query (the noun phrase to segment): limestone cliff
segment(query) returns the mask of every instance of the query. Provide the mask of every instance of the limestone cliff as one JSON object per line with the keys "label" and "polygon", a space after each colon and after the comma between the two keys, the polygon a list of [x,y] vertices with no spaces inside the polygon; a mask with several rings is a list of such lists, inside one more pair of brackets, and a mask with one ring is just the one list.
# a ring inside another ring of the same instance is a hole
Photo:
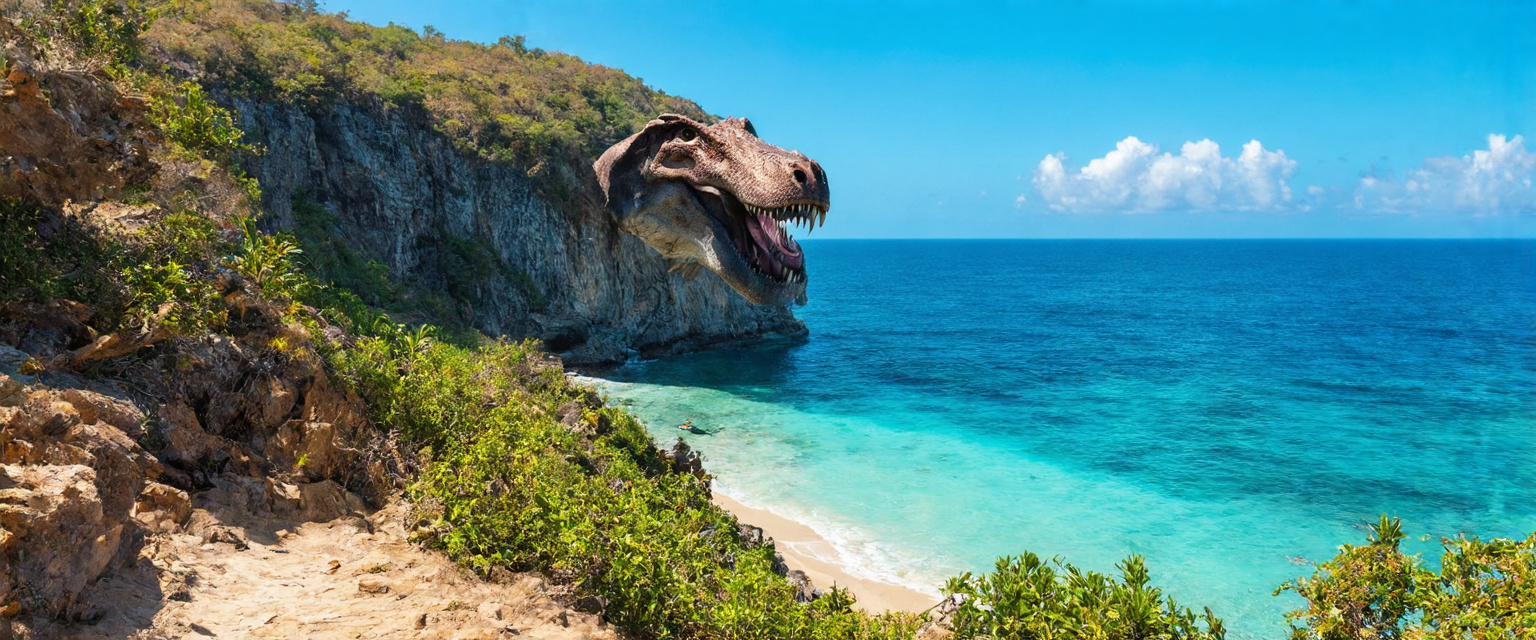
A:
{"label": "limestone cliff", "polygon": [[798,336],[806,330],[787,308],[752,305],[735,294],[716,277],[707,273],[690,282],[668,272],[665,261],[634,237],[625,235],[595,202],[556,205],[540,198],[524,173],[513,166],[467,157],[434,130],[428,115],[415,109],[348,103],[310,110],[286,104],[236,99],[244,130],[266,150],[248,168],[261,183],[272,224],[292,227],[294,198],[310,200],[334,212],[341,237],[349,238],[361,255],[385,264],[395,277],[442,289],[457,274],[445,273],[444,255],[455,243],[483,241],[494,251],[502,269],[474,277],[473,302],[459,301],[475,326],[488,334],[539,338],[573,364],[623,361],[632,352],[649,355],[767,336]]}

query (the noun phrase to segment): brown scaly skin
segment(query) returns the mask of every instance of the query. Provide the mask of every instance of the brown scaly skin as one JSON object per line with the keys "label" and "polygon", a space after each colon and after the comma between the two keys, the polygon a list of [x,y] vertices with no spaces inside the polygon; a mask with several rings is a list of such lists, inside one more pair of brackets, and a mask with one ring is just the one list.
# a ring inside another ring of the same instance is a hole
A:
{"label": "brown scaly skin", "polygon": [[701,267],[710,269],[744,298],[760,305],[805,304],[806,278],[803,253],[788,233],[787,225],[805,224],[808,230],[824,222],[830,199],[824,170],[807,156],[762,142],[748,120],[733,118],[708,126],[679,115],[666,114],[648,123],[641,131],[609,148],[593,165],[609,209],[623,231],[636,236],[673,263],[673,269],[691,280]]}

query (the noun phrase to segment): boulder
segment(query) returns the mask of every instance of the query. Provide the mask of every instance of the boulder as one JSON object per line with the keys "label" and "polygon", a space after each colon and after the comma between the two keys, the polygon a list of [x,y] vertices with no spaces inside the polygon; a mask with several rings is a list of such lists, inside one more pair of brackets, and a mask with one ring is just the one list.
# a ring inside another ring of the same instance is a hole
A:
{"label": "boulder", "polygon": [[246,409],[244,395],[221,390],[213,393],[208,403],[206,430],[215,436],[232,437],[242,421],[243,415]]}
{"label": "boulder", "polygon": [[34,391],[27,394],[25,399],[18,407],[21,411],[11,413],[10,418],[2,427],[11,437],[34,441],[45,438],[56,438],[63,435],[73,426],[80,423],[80,416],[74,406],[57,398],[54,394],[44,391]]}
{"label": "boulder", "polygon": [[283,378],[271,377],[262,377],[253,385],[245,402],[248,412],[247,419],[264,429],[272,429],[286,421],[297,401],[297,397],[293,385]]}
{"label": "boulder", "polygon": [[[3,532],[6,575],[0,581],[0,602],[9,602],[21,595],[22,606],[40,608],[45,615],[65,615],[81,592],[107,569],[122,542],[123,526],[105,519],[96,487],[96,474],[90,467],[79,465],[44,465],[30,466],[0,465],[0,528]],[[12,593],[18,587],[27,593]]]}
{"label": "boulder", "polygon": [[167,445],[164,450],[157,452],[162,459],[187,465],[193,465],[210,455],[217,446],[218,441],[206,433],[194,412],[185,402],[174,401],[161,406],[159,413],[163,435]]}
{"label": "boulder", "polygon": [[103,511],[109,519],[120,520],[127,517],[146,480],[159,477],[160,465],[156,459],[120,430],[100,423],[75,425],[62,440],[90,456],[80,461],[94,468],[96,475],[96,484]]}
{"label": "boulder", "polygon": [[62,392],[62,399],[70,403],[80,413],[82,422],[88,423],[101,422],[116,428],[131,436],[136,437],[142,434],[145,417],[142,411],[130,401],[124,398],[114,397],[83,389],[70,389]]}
{"label": "boulder", "polygon": [[150,531],[163,533],[175,531],[186,523],[192,512],[191,500],[187,493],[179,489],[156,482],[149,482],[139,495],[133,506],[132,517],[144,525]]}
{"label": "boulder", "polygon": [[21,403],[24,398],[23,391],[24,383],[16,378],[6,374],[0,373],[0,406],[15,406]]}
{"label": "boulder", "polygon": [[363,509],[364,503],[361,498],[345,490],[342,486],[331,480],[294,485],[268,478],[266,486],[268,505],[274,514],[303,522],[327,522]]}
{"label": "boulder", "polygon": [[24,352],[8,346],[0,345],[0,372],[9,375],[17,375],[22,373],[21,369],[26,361],[32,358],[30,355]]}

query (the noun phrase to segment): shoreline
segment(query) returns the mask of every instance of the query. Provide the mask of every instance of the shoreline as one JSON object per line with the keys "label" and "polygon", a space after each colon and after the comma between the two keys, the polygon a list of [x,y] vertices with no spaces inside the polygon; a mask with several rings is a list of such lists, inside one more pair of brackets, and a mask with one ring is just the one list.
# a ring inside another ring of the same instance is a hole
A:
{"label": "shoreline", "polygon": [[821,558],[837,557],[837,551],[828,541],[808,526],[766,510],[747,506],[734,499],[715,491],[711,493],[714,504],[734,514],[742,522],[761,528],[765,535],[774,539],[776,549],[790,569],[803,571],[817,588],[829,588],[835,586],[846,589],[856,597],[855,607],[868,612],[902,611],[920,613],[939,603],[939,598],[908,587],[852,576],[838,563]]}

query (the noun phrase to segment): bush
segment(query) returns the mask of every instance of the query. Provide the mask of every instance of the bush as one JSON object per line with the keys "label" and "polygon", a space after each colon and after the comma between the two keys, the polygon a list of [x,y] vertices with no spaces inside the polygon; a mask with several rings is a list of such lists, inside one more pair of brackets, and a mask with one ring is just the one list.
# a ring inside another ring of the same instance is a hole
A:
{"label": "bush", "polygon": [[[424,508],[427,542],[485,575],[495,568],[546,571],[581,592],[607,599],[606,619],[640,637],[777,638],[908,638],[916,628],[911,616],[868,617],[851,609],[852,598],[842,592],[808,605],[794,602],[794,588],[772,571],[772,548],[743,546],[735,517],[711,504],[705,479],[674,471],[640,424],[622,411],[592,405],[532,343],[500,343],[477,349],[459,348],[410,331],[359,341],[357,348],[336,353],[334,363],[343,378],[353,380],[381,425],[396,430],[424,450],[425,465],[410,494]],[[563,424],[554,418],[575,405],[580,413],[574,425]]]}
{"label": "bush", "polygon": [[33,38],[54,52],[56,57],[68,58],[89,67],[102,69],[113,77],[121,79],[130,74],[130,66],[143,51],[140,35],[157,15],[142,2],[134,0],[44,0],[40,1],[12,0],[0,5],[0,13],[20,18],[20,26]]}
{"label": "bush", "polygon": [[1056,558],[1048,563],[1030,552],[1018,557],[998,558],[994,572],[975,577],[968,573],[950,580],[944,591],[960,603],[950,626],[961,638],[995,638],[999,640],[1109,640],[1151,638],[1187,640],[1220,640],[1226,634],[1222,622],[1207,608],[1200,617],[1162,595],[1161,590],[1151,586],[1149,572],[1142,557],[1134,554],[1119,564],[1121,580],[1081,570]]}
{"label": "bush", "polygon": [[1314,575],[1285,583],[1277,593],[1291,590],[1307,600],[1308,607],[1289,613],[1295,640],[1409,639],[1414,640],[1526,640],[1536,628],[1536,534],[1522,541],[1499,539],[1483,542],[1473,538],[1442,539],[1443,553],[1439,574],[1424,568],[1418,557],[1405,555],[1399,548],[1404,536],[1399,519],[1384,517],[1370,530],[1366,546],[1343,545],[1336,557],[1319,565]]}

